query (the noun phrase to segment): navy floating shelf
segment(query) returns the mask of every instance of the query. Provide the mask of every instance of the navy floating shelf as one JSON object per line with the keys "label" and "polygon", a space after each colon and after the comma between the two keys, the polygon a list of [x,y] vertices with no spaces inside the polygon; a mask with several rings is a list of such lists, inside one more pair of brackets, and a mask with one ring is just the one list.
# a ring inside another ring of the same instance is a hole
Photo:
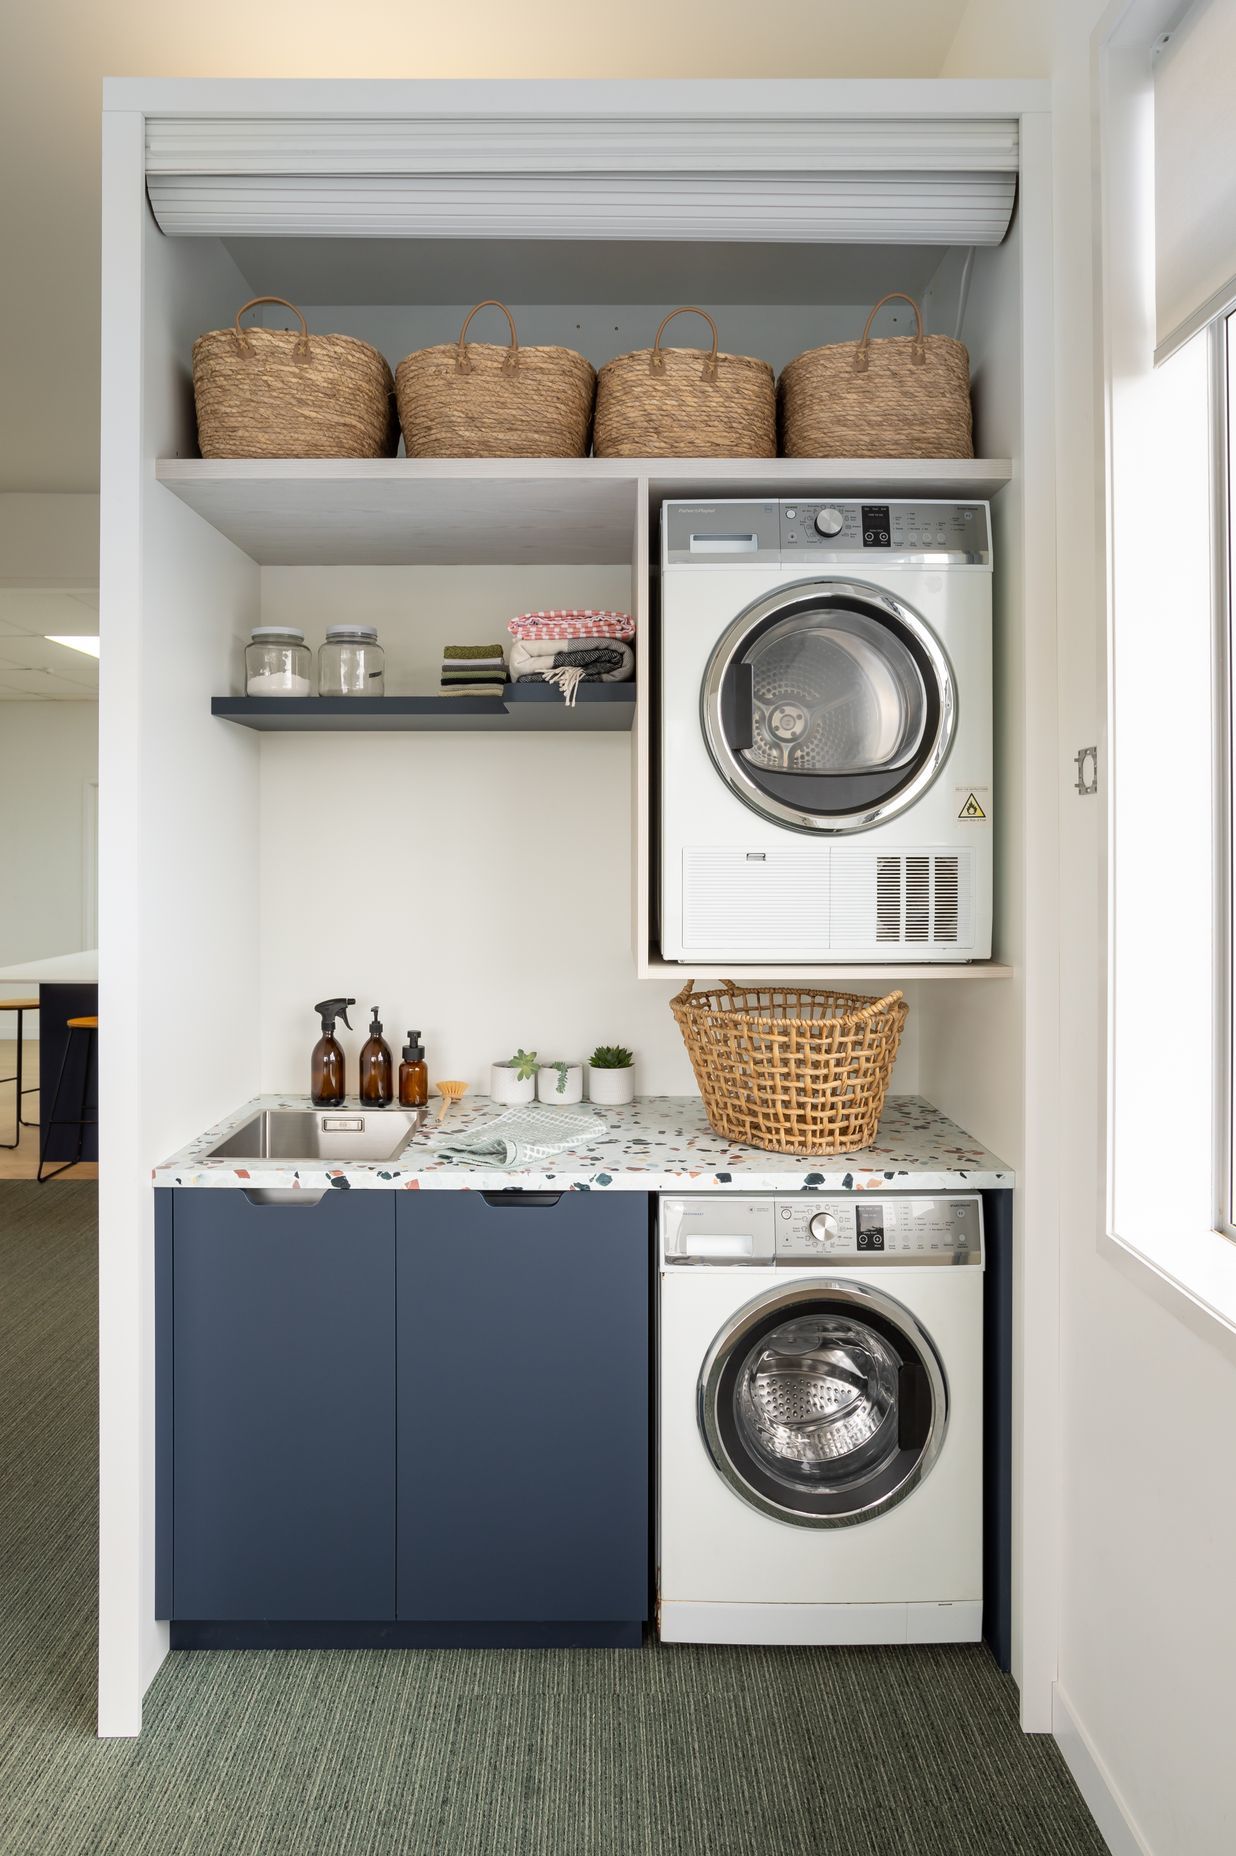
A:
{"label": "navy floating shelf", "polygon": [[479,731],[532,732],[629,731],[634,717],[635,685],[627,683],[580,685],[574,705],[567,705],[556,687],[540,684],[511,684],[502,697],[440,696],[341,698],[213,697],[212,714],[249,728],[272,732],[342,732]]}

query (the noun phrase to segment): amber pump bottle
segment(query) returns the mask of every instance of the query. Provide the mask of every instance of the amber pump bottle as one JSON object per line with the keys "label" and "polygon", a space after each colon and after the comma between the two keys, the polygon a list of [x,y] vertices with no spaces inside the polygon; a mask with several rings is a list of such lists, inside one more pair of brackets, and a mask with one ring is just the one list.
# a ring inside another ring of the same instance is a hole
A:
{"label": "amber pump bottle", "polygon": [[350,1030],[347,1008],[355,1003],[355,999],[339,997],[319,1002],[314,1009],[320,1016],[322,1034],[313,1049],[311,1061],[311,1099],[315,1107],[334,1107],[343,1103],[346,1095],[346,1071],[344,1051],[334,1035],[336,1019],[341,1017]]}
{"label": "amber pump bottle", "polygon": [[392,1052],[382,1035],[383,1027],[378,1017],[378,1007],[374,1005],[368,1037],[360,1052],[359,1096],[363,1105],[375,1107],[386,1107],[391,1103],[394,1093]]}
{"label": "amber pump bottle", "polygon": [[424,1048],[420,1041],[419,1030],[409,1030],[406,1043],[403,1049],[398,1081],[400,1106],[407,1108],[426,1106],[428,1100],[428,1077]]}

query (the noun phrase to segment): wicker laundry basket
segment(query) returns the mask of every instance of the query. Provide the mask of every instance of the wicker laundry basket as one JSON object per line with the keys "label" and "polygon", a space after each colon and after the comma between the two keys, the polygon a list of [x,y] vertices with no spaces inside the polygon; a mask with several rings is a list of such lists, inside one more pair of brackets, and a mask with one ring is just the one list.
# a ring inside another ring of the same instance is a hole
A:
{"label": "wicker laundry basket", "polygon": [[[393,456],[398,443],[391,372],[383,356],[368,344],[344,335],[310,335],[302,313],[283,298],[253,297],[238,310],[232,328],[202,333],[194,343],[192,365],[200,453],[205,458],[368,458]],[[241,316],[263,302],[278,305],[293,313],[300,325],[298,332],[241,327]]]}
{"label": "wicker laundry basket", "polygon": [[[791,457],[846,458],[897,457],[972,457],[973,449],[969,359],[965,345],[949,337],[925,334],[921,308],[913,298],[892,292],[873,306],[859,341],[825,345],[799,355],[784,368],[777,388],[782,454]],[[895,299],[911,304],[916,319],[916,335],[870,340],[870,330],[879,308]]]}
{"label": "wicker laundry basket", "polygon": [[[493,298],[476,305],[466,319],[457,342],[416,350],[398,365],[395,376],[399,415],[409,457],[582,457],[588,455],[596,381],[592,365],[578,352],[559,346],[520,347],[511,311]],[[479,310],[489,307],[500,308],[509,326],[510,346],[466,342],[468,328]]]}
{"label": "wicker laundry basket", "polygon": [[[712,317],[702,309],[686,307],[667,314],[657,330],[652,349],[622,355],[604,364],[598,379],[594,450],[598,457],[772,457],[776,455],[776,402],[774,374],[768,363],[749,357],[718,353],[718,330]],[[711,329],[712,345],[707,355],[693,349],[666,349],[661,346],[662,333],[673,318],[683,314],[701,315]]]}
{"label": "wicker laundry basket", "polygon": [[828,1155],[857,1151],[874,1141],[908,1009],[900,990],[878,999],[819,988],[766,987],[743,989],[728,981],[720,988],[696,993],[691,980],[670,1002],[690,1058],[710,1124],[723,1138],[769,1151],[807,1156]]}

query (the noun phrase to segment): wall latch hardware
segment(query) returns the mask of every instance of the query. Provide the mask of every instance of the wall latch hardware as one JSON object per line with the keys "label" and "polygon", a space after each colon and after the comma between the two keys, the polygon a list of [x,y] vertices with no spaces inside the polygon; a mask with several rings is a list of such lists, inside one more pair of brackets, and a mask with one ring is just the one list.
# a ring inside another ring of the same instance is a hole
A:
{"label": "wall latch hardware", "polygon": [[1083,796],[1094,796],[1098,790],[1097,745],[1081,748],[1075,755],[1076,775],[1076,791]]}

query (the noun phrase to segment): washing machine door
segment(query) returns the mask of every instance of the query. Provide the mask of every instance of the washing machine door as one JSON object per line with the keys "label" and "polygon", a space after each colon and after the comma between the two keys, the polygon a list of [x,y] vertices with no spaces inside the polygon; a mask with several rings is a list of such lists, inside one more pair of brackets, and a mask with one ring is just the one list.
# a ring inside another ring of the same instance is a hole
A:
{"label": "washing machine door", "polygon": [[729,626],[710,655],[701,690],[701,721],[709,752],[720,777],[743,802],[767,819],[804,832],[843,833],[871,827],[908,809],[934,779],[947,756],[956,724],[956,700],[952,673],[942,646],[920,614],[884,589],[852,580],[818,579],[794,583],[750,605]]}
{"label": "washing machine door", "polygon": [[942,1446],[948,1423],[948,1392],[943,1366],[927,1333],[908,1309],[881,1290],[830,1280],[818,1280],[772,1291],[748,1304],[715,1338],[698,1383],[699,1422],[705,1446],[716,1468],[737,1495],[760,1511],[789,1524],[819,1528],[865,1523],[906,1498],[931,1470]]}

